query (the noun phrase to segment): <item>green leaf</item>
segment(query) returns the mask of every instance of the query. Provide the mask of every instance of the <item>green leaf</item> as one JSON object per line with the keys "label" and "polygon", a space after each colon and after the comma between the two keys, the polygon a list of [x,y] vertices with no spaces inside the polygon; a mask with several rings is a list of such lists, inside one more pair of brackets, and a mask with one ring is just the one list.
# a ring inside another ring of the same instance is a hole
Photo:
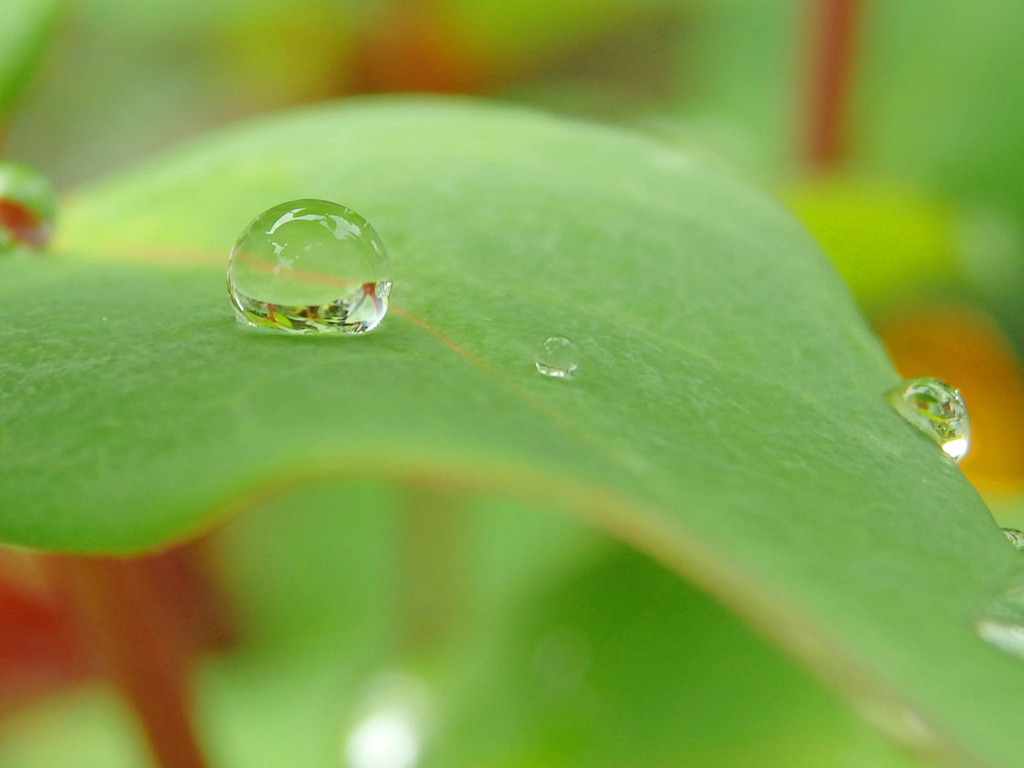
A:
{"label": "green leaf", "polygon": [[60,0],[4,0],[2,22],[0,26],[0,120],[4,116],[33,71],[41,56],[44,44],[48,36],[60,5]]}
{"label": "green leaf", "polygon": [[[959,764],[1015,765],[1024,744],[1015,723],[1024,671],[976,639],[968,622],[982,594],[1017,561],[981,501],[934,444],[902,421],[881,398],[897,378],[830,266],[792,218],[766,197],[651,140],[611,129],[475,104],[399,101],[317,109],[235,130],[81,196],[66,215],[61,258],[2,263],[3,398],[0,402],[0,537],[30,546],[81,551],[130,551],[193,533],[257,497],[322,478],[366,477],[502,495],[578,514],[661,558],[770,635],[912,749]],[[261,209],[300,196],[334,199],[366,215],[393,253],[396,278],[393,313],[368,337],[348,339],[283,338],[243,332],[233,325],[223,286],[223,261],[236,233]],[[572,381],[546,380],[533,370],[532,349],[555,332],[573,337],[582,351],[579,375]]]}

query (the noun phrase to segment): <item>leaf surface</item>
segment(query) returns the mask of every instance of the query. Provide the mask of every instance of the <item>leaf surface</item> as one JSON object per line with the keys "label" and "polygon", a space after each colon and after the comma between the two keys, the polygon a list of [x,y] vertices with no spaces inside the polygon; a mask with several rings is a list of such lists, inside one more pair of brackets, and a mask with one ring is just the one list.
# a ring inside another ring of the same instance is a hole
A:
{"label": "leaf surface", "polygon": [[[982,594],[1017,560],[962,473],[886,405],[881,394],[898,379],[834,273],[806,234],[775,201],[640,135],[508,109],[457,102],[396,101],[321,108],[236,129],[84,194],[67,210],[59,257],[3,263],[0,537],[14,543],[62,550],[128,552],[191,534],[257,497],[321,478],[363,477],[504,495],[585,517],[664,560],[730,606],[840,689],[873,720],[916,751],[954,765],[1014,765],[1024,745],[1012,722],[1024,688],[1024,671],[973,637],[969,620]],[[395,262],[394,308],[379,330],[364,338],[308,339],[255,335],[235,327],[225,298],[223,267],[234,237],[254,215],[276,203],[302,197],[330,198],[357,210],[378,229]],[[579,373],[570,381],[547,380],[533,370],[533,348],[555,333],[572,337],[582,352]]]}

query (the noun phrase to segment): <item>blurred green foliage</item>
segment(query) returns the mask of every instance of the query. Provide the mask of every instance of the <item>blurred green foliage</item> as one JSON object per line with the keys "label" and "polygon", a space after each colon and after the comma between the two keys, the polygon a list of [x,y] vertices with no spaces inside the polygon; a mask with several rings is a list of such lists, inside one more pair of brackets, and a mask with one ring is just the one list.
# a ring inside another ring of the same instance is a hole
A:
{"label": "blurred green foliage", "polygon": [[[820,768],[907,768],[912,764],[866,729],[804,673],[753,636],[721,606],[654,563],[572,519],[518,505],[471,499],[459,510],[466,520],[461,619],[426,657],[401,654],[402,578],[416,577],[401,567],[402,496],[392,489],[365,483],[311,488],[259,508],[232,524],[218,539],[218,562],[249,641],[242,653],[209,662],[201,672],[201,727],[218,766],[318,768],[336,764],[359,715],[361,697],[377,676],[400,668],[423,677],[438,704],[439,720],[426,743],[422,766],[683,765],[713,768]],[[8,720],[0,732],[0,760],[6,768],[38,768],[72,762],[84,768],[137,768],[145,758],[130,721],[108,693],[94,689],[56,698]]]}
{"label": "blurred green foliage", "polygon": [[21,92],[41,56],[59,6],[58,0],[4,0],[2,21],[0,19],[0,125],[6,117],[14,100]]}
{"label": "blurred green foliage", "polygon": [[865,56],[851,125],[856,139],[854,162],[859,167],[887,177],[909,180],[959,203],[981,204],[1024,216],[1024,149],[1019,138],[1024,132],[1024,48],[1019,44],[1024,27],[1024,6],[1009,2],[966,4],[952,0],[870,3],[864,40]]}

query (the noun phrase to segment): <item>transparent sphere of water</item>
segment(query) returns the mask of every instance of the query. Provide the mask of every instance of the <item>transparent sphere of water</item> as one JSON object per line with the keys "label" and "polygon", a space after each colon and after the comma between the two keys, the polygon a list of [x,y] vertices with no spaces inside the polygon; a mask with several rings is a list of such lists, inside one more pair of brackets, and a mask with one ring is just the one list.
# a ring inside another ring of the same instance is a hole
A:
{"label": "transparent sphere of water", "polygon": [[958,462],[965,456],[970,446],[971,430],[970,420],[966,405],[959,391],[942,381],[928,377],[909,379],[887,392],[886,397],[894,409],[908,421],[937,443],[946,454]]}
{"label": "transparent sphere of water", "polygon": [[576,346],[570,339],[560,336],[551,336],[539,345],[535,353],[535,364],[537,371],[546,376],[554,378],[569,378],[576,372],[579,362],[579,354]]}
{"label": "transparent sphere of water", "polygon": [[324,200],[308,199],[284,202],[260,214],[242,232],[229,255],[227,280],[230,299],[238,321],[248,326],[274,329],[293,334],[361,334],[376,328],[386,313],[391,289],[391,270],[388,256],[376,231],[358,214],[342,205]]}
{"label": "transparent sphere of water", "polygon": [[0,161],[0,252],[13,250],[17,248],[42,249],[52,237],[57,207],[55,191],[46,177],[29,167],[16,162]]}

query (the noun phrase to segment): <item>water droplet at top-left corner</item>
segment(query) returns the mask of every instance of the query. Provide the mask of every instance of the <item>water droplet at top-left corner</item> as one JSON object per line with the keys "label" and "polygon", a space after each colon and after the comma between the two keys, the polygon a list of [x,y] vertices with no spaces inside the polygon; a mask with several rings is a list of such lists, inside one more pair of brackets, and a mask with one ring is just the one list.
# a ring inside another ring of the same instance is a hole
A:
{"label": "water droplet at top-left corner", "polygon": [[41,250],[46,246],[53,234],[57,207],[55,191],[47,178],[30,167],[11,161],[0,161],[0,252],[10,252],[18,249]]}
{"label": "water droplet at top-left corner", "polygon": [[228,264],[228,293],[238,321],[244,325],[296,334],[361,334],[376,328],[387,311],[391,288],[391,271],[388,256],[378,234],[359,214],[339,204],[322,200],[305,199],[282,203],[260,214],[243,230],[231,252]]}

